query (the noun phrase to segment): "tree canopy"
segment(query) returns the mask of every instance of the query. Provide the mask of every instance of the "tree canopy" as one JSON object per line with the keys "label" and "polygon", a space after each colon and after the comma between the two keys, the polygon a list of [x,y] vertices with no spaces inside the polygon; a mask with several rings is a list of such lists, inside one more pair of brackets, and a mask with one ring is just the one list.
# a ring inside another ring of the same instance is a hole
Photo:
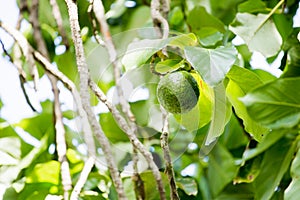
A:
{"label": "tree canopy", "polygon": [[[21,88],[25,99],[32,112],[32,116],[13,124],[0,115],[0,185],[2,198],[6,200],[47,199],[198,199],[273,199],[297,200],[300,195],[300,148],[300,29],[295,22],[299,19],[299,2],[295,0],[200,0],[117,0],[113,1],[89,0],[21,0],[17,2],[20,13],[16,27],[0,19],[0,28],[14,39],[13,46],[6,46],[0,36],[4,58],[10,61],[18,71]],[[178,93],[170,97],[176,106],[176,113],[168,113],[162,106],[157,96],[158,84],[172,87],[178,82],[159,82],[164,78],[179,71],[183,74],[191,75],[187,81],[178,85]],[[40,110],[33,105],[28,91],[42,90],[41,81],[45,77],[51,86],[48,99],[40,102]],[[197,94],[189,98],[186,94],[191,81]],[[182,114],[178,108],[183,105],[179,98],[184,98],[184,105],[193,102]],[[73,101],[64,102],[61,92],[72,96]],[[26,134],[36,139],[38,143],[31,143]],[[271,65],[278,65],[277,73],[269,73],[275,70]],[[0,113],[3,106],[0,96]]]}

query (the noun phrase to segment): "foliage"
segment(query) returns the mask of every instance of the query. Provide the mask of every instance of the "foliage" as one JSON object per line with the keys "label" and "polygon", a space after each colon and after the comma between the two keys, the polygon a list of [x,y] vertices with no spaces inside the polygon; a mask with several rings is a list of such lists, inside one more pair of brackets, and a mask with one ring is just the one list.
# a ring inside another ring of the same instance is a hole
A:
{"label": "foliage", "polygon": [[[103,1],[115,45],[118,53],[118,61],[123,67],[121,83],[125,97],[130,103],[131,109],[136,118],[139,131],[138,137],[151,152],[161,171],[167,195],[169,197],[168,179],[164,172],[164,157],[160,145],[160,139],[163,123],[162,115],[156,93],[159,77],[177,70],[196,71],[200,76],[195,77],[199,86],[200,94],[197,105],[188,113],[169,115],[169,143],[180,199],[297,199],[300,195],[299,167],[300,163],[299,139],[300,119],[300,53],[299,28],[293,26],[293,20],[299,5],[295,0],[280,1],[244,0],[215,1],[175,0],[171,1],[168,19],[170,27],[170,37],[166,39],[156,38],[150,14],[150,1],[135,0],[135,7],[127,7],[124,0]],[[60,175],[60,164],[57,157],[57,152],[52,150],[55,145],[55,133],[52,112],[53,100],[41,101],[42,111],[15,124],[10,124],[4,119],[0,119],[0,187],[6,188],[2,199],[44,199],[51,196],[62,196],[63,190]],[[114,92],[115,84],[107,50],[96,43],[90,18],[87,11],[88,1],[78,0],[80,26],[89,67],[92,77],[103,91],[118,105],[118,95]],[[40,1],[39,21],[51,60],[74,83],[78,84],[78,73],[76,68],[74,47],[72,45],[61,52],[59,48],[64,47],[48,1]],[[132,167],[132,148],[126,135],[110,112],[104,109],[97,113],[101,125],[111,144],[118,167],[129,199],[135,199],[135,187],[128,173]],[[101,147],[97,144],[98,154],[97,163],[90,174],[80,195],[80,199],[114,199],[118,197],[105,163]],[[68,150],[67,154],[73,186],[77,181],[87,158],[86,148],[81,132],[76,131],[67,121],[76,122],[77,118],[73,111],[65,109],[64,114]],[[156,183],[144,161],[141,157],[138,164],[144,184],[146,199],[159,199]],[[276,59],[283,73],[276,78],[267,71],[254,69],[251,60],[257,58],[252,56],[255,51],[261,53],[270,64]],[[66,6],[63,0],[57,0],[61,13],[68,40],[72,41]],[[38,140],[38,145],[34,146],[19,134],[20,128]],[[30,25],[24,34],[33,47],[37,47],[32,36],[32,29]],[[105,107],[93,95],[92,105]],[[236,44],[236,38],[243,40],[244,44]],[[45,72],[39,69],[40,77],[45,76]],[[139,92],[145,92],[143,96],[135,95]],[[24,15],[25,20],[29,20],[28,15]],[[0,112],[3,105],[0,100]],[[13,45],[10,51],[17,47]]]}

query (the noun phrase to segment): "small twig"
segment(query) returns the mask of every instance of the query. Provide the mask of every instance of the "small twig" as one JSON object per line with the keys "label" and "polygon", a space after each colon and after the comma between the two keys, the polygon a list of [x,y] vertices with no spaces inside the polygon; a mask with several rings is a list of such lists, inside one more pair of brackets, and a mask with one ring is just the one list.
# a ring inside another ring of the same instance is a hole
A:
{"label": "small twig", "polygon": [[37,111],[34,107],[31,102],[24,86],[24,85],[26,82],[26,80],[22,77],[23,76],[19,74],[20,86],[25,98],[26,102],[29,106],[33,112],[37,112]]}
{"label": "small twig", "polygon": [[133,153],[132,157],[133,163],[133,170],[134,170],[132,178],[135,185],[134,186],[136,197],[137,200],[144,200],[145,198],[145,193],[144,184],[143,180],[142,180],[138,170],[138,152],[136,148],[133,148]]}
{"label": "small twig", "polygon": [[77,200],[81,190],[83,187],[88,177],[88,176],[92,169],[95,163],[95,157],[89,157],[87,161],[85,163],[82,171],[80,175],[79,179],[76,184],[71,194],[70,200]]}
{"label": "small twig", "polygon": [[62,41],[65,46],[66,46],[66,49],[68,49],[70,45],[69,42],[66,32],[63,26],[63,22],[62,17],[60,12],[59,7],[56,0],[50,0],[50,3],[52,7],[52,13],[56,21],[61,38],[62,36]]}
{"label": "small twig", "polygon": [[85,58],[83,45],[80,33],[80,28],[78,18],[78,9],[76,3],[72,0],[65,0],[68,8],[69,19],[71,28],[72,38],[74,43],[76,56],[76,60],[79,73],[80,77],[80,95],[82,100],[83,108],[85,109],[88,119],[93,130],[103,150],[113,182],[116,188],[117,193],[120,200],[127,199],[124,190],[122,181],[118,170],[113,158],[112,150],[111,150],[109,142],[102,130],[96,118],[90,105],[90,98],[88,88],[88,84],[89,76],[88,67]]}
{"label": "small twig", "polygon": [[160,196],[161,199],[164,200],[166,199],[165,194],[164,186],[163,184],[161,175],[158,168],[153,159],[152,155],[138,139],[135,133],[136,131],[133,126],[130,126],[115,106],[110,103],[107,99],[107,98],[103,92],[97,85],[97,84],[92,81],[94,80],[89,79],[89,85],[91,89],[95,94],[98,98],[101,101],[105,104],[112,114],[116,120],[117,122],[127,135],[130,141],[135,148],[143,155],[147,162],[155,178]]}
{"label": "small twig", "polygon": [[94,13],[93,8],[94,0],[90,0],[90,4],[88,8],[88,13],[90,20],[92,24],[93,34],[98,44],[103,45],[101,46],[105,46],[105,43],[102,38],[101,38],[97,29],[97,26],[96,21],[93,16],[93,11]]}
{"label": "small twig", "polygon": [[175,176],[172,164],[168,142],[169,133],[168,122],[168,113],[162,108],[161,108],[163,115],[163,125],[162,134],[160,138],[161,142],[161,146],[163,150],[165,163],[166,165],[165,171],[168,177],[169,182],[171,199],[174,200],[178,200],[180,199],[177,191],[176,185]]}

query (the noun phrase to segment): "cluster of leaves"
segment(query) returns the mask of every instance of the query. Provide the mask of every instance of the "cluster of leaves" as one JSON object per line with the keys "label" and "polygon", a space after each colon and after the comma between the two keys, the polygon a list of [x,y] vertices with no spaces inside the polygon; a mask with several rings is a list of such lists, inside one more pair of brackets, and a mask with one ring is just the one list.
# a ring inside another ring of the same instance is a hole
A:
{"label": "cluster of leaves", "polygon": [[[136,1],[135,8],[126,8],[123,0],[119,0],[113,3],[104,1],[110,26],[124,72],[121,85],[125,85],[124,91],[139,126],[139,135],[145,146],[151,150],[157,164],[161,169],[168,196],[169,189],[166,176],[163,172],[163,157],[159,139],[162,126],[162,119],[156,95],[156,88],[159,78],[153,71],[163,74],[178,70],[194,70],[198,73],[196,77],[201,93],[197,106],[188,113],[169,116],[170,129],[170,148],[179,194],[182,199],[254,199],[298,199],[300,185],[299,178],[300,154],[299,150],[300,92],[300,57],[299,28],[293,27],[293,18],[298,8],[298,2],[294,0],[283,1],[239,0],[182,1],[178,0],[172,1],[168,19],[172,36],[166,39],[157,39],[152,24],[148,1]],[[55,151],[51,150],[55,145],[52,110],[52,102],[48,100],[42,103],[42,112],[35,116],[11,125],[2,118],[0,122],[0,177],[0,183],[7,188],[4,194],[4,199],[43,199],[50,194],[61,195],[62,191],[59,162]],[[106,50],[94,41],[92,28],[87,10],[88,1],[78,1],[80,26],[91,74],[105,92],[109,92],[114,86],[112,71]],[[67,48],[63,52],[58,51],[63,45],[50,10],[49,1],[40,1],[40,15],[39,20],[52,62],[73,81],[77,81],[77,72],[73,47]],[[129,199],[135,199],[134,186],[129,175],[125,175],[131,160],[131,146],[123,130],[118,127],[111,113],[102,111],[99,115],[101,126],[112,144],[118,166],[121,170],[125,189]],[[102,163],[103,155],[99,150],[99,162],[94,168],[87,181],[81,194],[81,199],[116,199],[116,194],[107,170]],[[84,142],[79,133],[70,128],[66,122],[67,144],[68,148],[67,157],[70,163],[73,184],[77,181],[87,156],[84,150]],[[252,69],[251,60],[253,52],[260,52],[270,64],[276,59],[281,61],[282,75],[278,78],[263,70]],[[141,164],[141,174],[147,199],[159,199],[155,181],[147,167]],[[70,33],[66,7],[63,0],[58,0],[69,39]],[[19,133],[20,128],[39,141],[38,145],[34,146],[28,143]],[[140,89],[147,90],[149,96],[138,101],[130,96]],[[66,121],[75,119],[73,111],[64,111],[64,117]],[[34,47],[31,30],[30,26],[24,33]],[[245,43],[237,46],[232,42],[238,35]],[[92,97],[92,104],[97,105],[99,101]],[[166,49],[169,56],[163,54]],[[136,38],[141,40],[132,42]],[[42,69],[39,76],[43,76]]]}

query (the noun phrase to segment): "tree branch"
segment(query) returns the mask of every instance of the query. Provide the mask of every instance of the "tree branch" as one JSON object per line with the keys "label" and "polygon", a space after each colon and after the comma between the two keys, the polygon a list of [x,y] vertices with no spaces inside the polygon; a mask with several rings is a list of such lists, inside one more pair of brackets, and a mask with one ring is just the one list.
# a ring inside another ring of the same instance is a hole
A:
{"label": "tree branch", "polygon": [[[168,38],[169,32],[169,25],[165,17],[167,17],[167,15],[169,11],[169,5],[168,0],[152,0],[151,3],[151,16],[153,21],[153,25],[156,29],[159,37],[161,37],[165,39]],[[161,2],[163,2],[162,5],[163,10],[162,8],[161,10]],[[162,11],[163,15],[161,13]],[[161,26],[162,24],[162,28]]]}
{"label": "tree branch", "polygon": [[[160,138],[161,142],[161,146],[163,150],[165,163],[166,167],[165,171],[168,177],[170,188],[170,195],[172,200],[180,200],[177,190],[176,186],[174,170],[173,169],[171,157],[168,142],[169,133],[168,124],[168,114],[162,107],[161,109],[163,116],[163,125],[162,134]],[[168,15],[169,9],[169,1],[167,0],[152,0],[151,3],[151,14],[153,21],[153,23],[154,27],[159,28],[158,32],[164,39],[168,38],[169,32],[169,25],[167,20],[166,19]],[[167,52],[164,52],[164,54],[167,55]],[[166,49],[163,49],[163,51],[166,51]],[[160,26],[163,25],[163,28]]]}
{"label": "tree branch", "polygon": [[59,7],[56,0],[50,0],[50,3],[52,7],[52,12],[57,24],[58,28],[58,30],[62,38],[62,40],[63,44],[67,47],[65,48],[68,49],[70,45],[69,42],[67,35],[63,26],[63,22],[62,17],[60,12]]}
{"label": "tree branch", "polygon": [[163,125],[162,134],[160,138],[161,140],[161,146],[163,150],[165,163],[166,165],[165,171],[167,174],[169,182],[171,197],[172,200],[178,200],[180,199],[177,191],[175,179],[175,176],[172,164],[168,142],[169,133],[168,122],[168,113],[162,108],[161,108],[163,115]]}
{"label": "tree branch", "polygon": [[[61,167],[60,166],[62,182],[64,193],[64,199],[67,200],[69,199],[69,192],[72,188],[72,182],[70,172],[69,164],[66,156],[67,150],[64,125],[62,119],[62,112],[60,106],[59,94],[59,90],[57,86],[57,79],[50,73],[46,72],[51,84],[54,96],[54,107],[53,111],[55,124],[54,124],[56,135],[56,146],[58,157]],[[34,32],[34,36],[35,40],[38,45],[37,48],[45,57],[49,59],[49,56],[45,41],[43,39],[38,19],[39,7],[39,0],[32,0],[30,11],[30,19]]]}
{"label": "tree branch", "polygon": [[93,7],[94,13],[99,24],[100,24],[101,30],[102,35],[103,35],[106,48],[108,51],[109,57],[113,67],[114,72],[114,76],[120,104],[122,109],[122,112],[126,114],[130,121],[134,122],[135,121],[135,117],[131,111],[128,103],[124,96],[120,83],[120,68],[118,67],[117,60],[117,52],[110,33],[109,27],[106,21],[105,15],[105,11],[101,0],[93,0]]}
{"label": "tree branch", "polygon": [[88,176],[92,169],[95,163],[95,157],[89,157],[87,161],[86,161],[82,171],[80,175],[79,179],[76,184],[72,193],[71,194],[70,200],[77,200],[81,190],[83,187],[88,177]]}
{"label": "tree branch", "polygon": [[122,182],[116,165],[113,159],[112,153],[109,142],[102,130],[96,118],[90,105],[90,98],[88,90],[88,82],[89,76],[88,67],[85,59],[84,50],[80,33],[80,28],[78,18],[78,10],[77,6],[75,2],[71,0],[65,0],[68,8],[69,17],[72,35],[73,41],[75,46],[76,58],[77,65],[80,77],[80,93],[83,105],[83,109],[84,108],[87,114],[88,119],[93,130],[102,147],[111,175],[112,179],[117,191],[119,199],[127,199],[124,190]]}

